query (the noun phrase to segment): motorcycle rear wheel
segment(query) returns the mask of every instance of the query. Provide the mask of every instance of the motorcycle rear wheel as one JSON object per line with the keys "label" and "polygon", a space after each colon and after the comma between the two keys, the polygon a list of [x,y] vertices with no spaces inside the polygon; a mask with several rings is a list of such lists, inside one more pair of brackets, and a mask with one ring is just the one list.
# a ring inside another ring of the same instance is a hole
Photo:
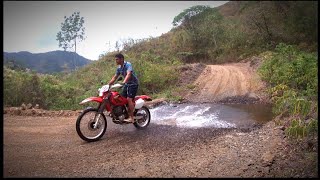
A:
{"label": "motorcycle rear wheel", "polygon": [[133,123],[136,128],[138,129],[142,129],[146,128],[149,124],[151,119],[151,115],[149,109],[145,106],[142,107],[142,108],[137,111],[136,115],[139,114],[143,116],[143,118],[142,119],[138,119]]}
{"label": "motorcycle rear wheel", "polygon": [[98,140],[105,134],[107,127],[107,123],[105,115],[102,113],[98,120],[98,123],[97,128],[94,128],[95,118],[96,115],[98,115],[98,109],[96,108],[89,108],[87,109],[86,109],[81,113],[77,119],[76,124],[76,130],[79,137],[85,141],[89,142],[93,142]]}

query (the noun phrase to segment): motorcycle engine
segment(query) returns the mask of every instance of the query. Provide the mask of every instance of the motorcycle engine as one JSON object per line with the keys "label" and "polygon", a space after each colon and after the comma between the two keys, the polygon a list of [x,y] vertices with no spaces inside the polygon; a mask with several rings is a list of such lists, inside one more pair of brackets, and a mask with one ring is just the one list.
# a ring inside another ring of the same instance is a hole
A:
{"label": "motorcycle engine", "polygon": [[124,107],[125,106],[114,106],[112,111],[115,117],[115,119],[120,120],[122,121],[125,117],[125,113],[126,111]]}

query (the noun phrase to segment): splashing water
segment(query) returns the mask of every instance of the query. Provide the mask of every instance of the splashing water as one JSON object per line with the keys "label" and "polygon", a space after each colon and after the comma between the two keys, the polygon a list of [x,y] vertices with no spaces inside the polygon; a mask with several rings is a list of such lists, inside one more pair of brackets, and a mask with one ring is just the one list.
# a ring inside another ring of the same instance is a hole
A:
{"label": "splashing water", "polygon": [[[272,117],[265,117],[271,114],[271,109],[267,107],[263,106],[255,105],[230,105],[214,104],[206,103],[204,104],[177,104],[163,105],[150,110],[152,119],[152,123],[160,124],[165,125],[172,125],[185,128],[198,128],[205,127],[224,128],[247,127],[251,126],[258,123],[263,123],[272,119]],[[253,109],[251,106],[257,107]]]}

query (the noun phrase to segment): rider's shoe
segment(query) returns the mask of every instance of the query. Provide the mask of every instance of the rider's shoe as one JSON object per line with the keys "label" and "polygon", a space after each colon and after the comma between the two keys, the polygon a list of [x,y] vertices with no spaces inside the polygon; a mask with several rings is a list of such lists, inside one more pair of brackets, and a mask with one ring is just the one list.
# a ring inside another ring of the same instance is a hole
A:
{"label": "rider's shoe", "polygon": [[123,121],[129,123],[134,123],[134,120],[133,120],[129,118],[128,119],[124,119]]}

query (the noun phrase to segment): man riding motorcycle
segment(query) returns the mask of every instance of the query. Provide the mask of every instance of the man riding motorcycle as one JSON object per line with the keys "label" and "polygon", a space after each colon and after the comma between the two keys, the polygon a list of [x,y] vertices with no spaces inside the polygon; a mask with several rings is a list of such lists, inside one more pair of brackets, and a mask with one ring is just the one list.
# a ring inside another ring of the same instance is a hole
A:
{"label": "man riding motorcycle", "polygon": [[134,123],[134,119],[133,115],[134,105],[133,100],[137,93],[138,89],[139,83],[138,79],[133,70],[133,68],[130,62],[126,61],[124,61],[124,56],[120,53],[119,53],[115,55],[116,64],[118,65],[118,66],[115,74],[109,82],[110,83],[107,84],[112,85],[119,76],[121,74],[124,78],[123,83],[124,85],[123,90],[121,94],[122,96],[127,98],[128,102],[128,109],[129,119],[125,119],[123,120],[130,123]]}

